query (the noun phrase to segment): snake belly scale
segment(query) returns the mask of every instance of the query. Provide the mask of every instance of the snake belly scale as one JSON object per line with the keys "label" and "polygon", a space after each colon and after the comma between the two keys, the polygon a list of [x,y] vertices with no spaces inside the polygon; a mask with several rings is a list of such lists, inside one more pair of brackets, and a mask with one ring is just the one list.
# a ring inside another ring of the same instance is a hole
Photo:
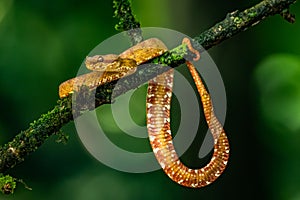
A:
{"label": "snake belly scale", "polygon": [[[170,124],[170,108],[172,95],[173,79],[173,69],[161,74],[149,81],[146,101],[147,127],[151,146],[157,160],[166,174],[174,181],[180,185],[193,188],[197,188],[205,186],[213,182],[222,174],[226,167],[229,157],[229,143],[224,130],[214,113],[210,96],[205,87],[197,71],[191,62],[185,61],[193,78],[200,96],[206,121],[214,139],[214,151],[210,162],[205,166],[199,169],[190,169],[181,162],[176,152],[172,139]],[[59,90],[59,94],[61,98],[67,96],[74,91],[79,90],[74,84],[80,85],[84,84],[92,88],[103,84],[110,81],[116,80],[134,72],[137,66],[167,51],[166,45],[158,39],[152,38],[140,43],[128,49],[119,55],[115,55],[111,54],[102,56],[99,55],[87,58],[85,63],[88,69],[94,70],[93,72],[71,79],[61,84]],[[191,52],[198,54],[194,60],[199,59],[199,53],[193,48],[189,40],[186,37],[183,41]]]}

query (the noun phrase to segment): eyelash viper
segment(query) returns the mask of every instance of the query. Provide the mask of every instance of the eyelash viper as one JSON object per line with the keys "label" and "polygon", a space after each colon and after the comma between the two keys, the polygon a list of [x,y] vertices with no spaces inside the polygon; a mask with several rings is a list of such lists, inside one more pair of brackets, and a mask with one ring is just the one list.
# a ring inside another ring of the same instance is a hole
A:
{"label": "eyelash viper", "polygon": [[[147,118],[147,125],[150,143],[156,158],[164,171],[172,180],[181,185],[188,187],[197,188],[205,186],[216,180],[222,173],[225,169],[229,158],[229,143],[224,130],[214,113],[210,96],[205,87],[197,71],[191,62],[185,61],[193,78],[200,96],[206,121],[214,139],[214,151],[210,162],[202,168],[198,169],[191,169],[187,167],[180,161],[173,144],[172,139],[170,125],[170,106],[172,93],[173,79],[173,68],[149,81],[146,100]],[[85,63],[87,68],[94,71],[69,80],[61,84],[59,88],[59,94],[61,98],[65,97],[74,91],[80,90],[74,85],[86,85],[93,88],[103,84],[126,76],[135,72],[137,66],[153,58],[162,54],[167,51],[167,47],[158,38],[151,38],[140,43],[128,49],[119,55],[110,54],[102,56],[98,55],[91,57],[87,57]],[[189,39],[184,38],[183,43],[187,45],[188,49],[198,56],[193,60],[198,60],[200,56],[199,52],[193,49]]]}

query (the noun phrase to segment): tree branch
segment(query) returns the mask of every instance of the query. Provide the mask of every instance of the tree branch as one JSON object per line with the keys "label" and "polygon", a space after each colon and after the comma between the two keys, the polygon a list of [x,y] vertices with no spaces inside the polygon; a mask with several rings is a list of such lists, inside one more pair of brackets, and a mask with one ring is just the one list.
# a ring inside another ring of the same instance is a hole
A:
{"label": "tree branch", "polygon": [[114,4],[113,8],[115,8],[114,17],[118,18],[120,21],[116,24],[115,29],[119,31],[127,31],[133,45],[138,43],[142,41],[143,39],[142,34],[140,28],[140,24],[136,19],[132,12],[131,5],[129,0],[114,0],[113,3]]}
{"label": "tree branch", "polygon": [[[90,105],[72,105],[72,97],[70,96],[57,101],[57,105],[52,110],[47,113],[42,115],[39,119],[30,124],[28,129],[19,133],[13,140],[0,147],[0,172],[4,173],[9,169],[24,161],[25,156],[33,152],[42,145],[49,136],[59,132],[63,125],[73,120],[72,107],[83,111],[90,108]],[[200,50],[208,49],[237,34],[257,24],[265,18],[276,14],[280,14],[286,18],[290,22],[294,21],[294,17],[287,12],[290,5],[296,2],[296,0],[264,0],[258,4],[241,12],[237,11],[227,14],[224,20],[218,23],[198,36],[194,38],[196,47]],[[150,61],[154,63],[146,68],[141,67],[136,73],[120,80],[116,86],[117,81],[111,82],[98,87],[96,93],[96,107],[104,104],[111,103],[112,99],[134,88],[169,69],[163,66],[176,67],[184,62],[184,57],[190,55],[185,46],[181,45]],[[130,10],[130,16],[127,11],[123,12],[117,12],[120,7],[115,3],[116,11],[115,16],[121,19],[121,16],[128,15],[132,21],[121,20],[117,26],[121,29],[125,30],[129,27],[124,27],[124,23],[128,24],[130,28],[136,28],[140,26],[131,13],[130,4],[125,4],[129,1],[121,0],[115,2],[123,2]],[[133,44],[141,40],[137,37],[140,33],[133,32],[132,38],[137,38],[133,42]],[[136,25],[131,27],[132,23]],[[114,90],[114,96],[111,95]],[[74,98],[80,98],[78,95]],[[202,47],[196,44],[199,43]]]}

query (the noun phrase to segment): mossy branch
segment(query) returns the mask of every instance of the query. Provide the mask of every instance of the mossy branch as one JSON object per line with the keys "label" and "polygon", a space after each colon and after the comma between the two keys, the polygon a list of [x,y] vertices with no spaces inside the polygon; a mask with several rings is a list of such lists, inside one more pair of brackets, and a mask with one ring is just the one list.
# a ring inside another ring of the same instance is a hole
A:
{"label": "mossy branch", "polygon": [[143,40],[142,35],[140,28],[140,24],[136,19],[132,12],[131,5],[131,1],[129,0],[114,0],[113,3],[114,4],[113,8],[115,9],[114,13],[114,17],[118,18],[119,22],[116,24],[115,29],[119,31],[127,31],[133,45],[138,43],[142,41]]}
{"label": "mossy branch", "polygon": [[[19,133],[13,140],[0,147],[0,172],[5,173],[9,169],[24,161],[25,156],[33,152],[41,146],[49,136],[59,132],[63,125],[73,120],[72,110],[72,106],[84,110],[90,106],[78,105],[72,105],[72,97],[70,96],[57,101],[57,105],[52,110],[47,113],[42,115],[39,119],[30,124],[28,129]],[[243,11],[235,11],[229,14],[221,21],[195,38],[195,45],[199,44],[203,47],[196,46],[201,52],[201,48],[208,49],[237,34],[257,24],[266,17],[278,14],[282,15],[287,21],[292,22],[296,19],[288,12],[289,6],[297,1],[295,0],[265,0]],[[149,80],[158,74],[165,72],[167,68],[162,66],[176,67],[184,62],[184,57],[189,55],[184,45],[181,45],[150,61],[154,64],[145,68],[141,68],[134,74],[120,80],[116,86],[117,81],[108,83],[97,88],[96,95],[96,107],[104,104],[111,103],[112,99],[132,89]],[[121,20],[117,25],[118,30],[126,30],[139,27],[139,24],[132,14],[131,7],[128,0],[114,0],[115,16]],[[129,33],[134,44],[142,40],[141,34],[139,29],[134,29],[134,31]],[[3,182],[6,185],[0,185],[0,187],[14,188],[14,185],[8,186],[9,182],[0,180],[0,184]],[[111,95],[114,90],[114,96]]]}

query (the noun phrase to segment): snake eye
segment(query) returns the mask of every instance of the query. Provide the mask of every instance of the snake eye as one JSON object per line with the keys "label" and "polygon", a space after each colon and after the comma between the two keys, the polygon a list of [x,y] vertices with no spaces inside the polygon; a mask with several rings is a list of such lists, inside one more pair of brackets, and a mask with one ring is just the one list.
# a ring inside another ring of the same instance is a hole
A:
{"label": "snake eye", "polygon": [[105,59],[101,56],[99,56],[97,60],[99,62],[103,62],[104,60]]}

